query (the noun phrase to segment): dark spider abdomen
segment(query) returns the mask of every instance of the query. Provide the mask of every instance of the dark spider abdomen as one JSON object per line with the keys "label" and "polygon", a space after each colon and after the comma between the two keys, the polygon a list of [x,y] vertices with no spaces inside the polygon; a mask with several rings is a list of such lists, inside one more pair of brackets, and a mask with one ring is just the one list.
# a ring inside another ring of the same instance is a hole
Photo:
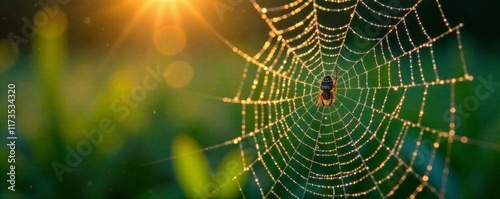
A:
{"label": "dark spider abdomen", "polygon": [[[325,91],[329,91],[333,89],[333,82],[332,78],[328,75],[326,75],[321,82],[321,90]],[[329,99],[329,95],[328,96],[324,96],[323,95],[324,99]]]}

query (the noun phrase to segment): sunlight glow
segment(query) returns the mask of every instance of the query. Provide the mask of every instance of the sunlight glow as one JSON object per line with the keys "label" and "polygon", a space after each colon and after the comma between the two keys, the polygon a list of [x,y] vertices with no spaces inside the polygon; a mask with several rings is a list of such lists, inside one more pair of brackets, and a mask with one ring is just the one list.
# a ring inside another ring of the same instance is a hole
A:
{"label": "sunlight glow", "polygon": [[187,37],[185,33],[181,28],[174,26],[166,26],[154,32],[153,40],[155,48],[161,53],[165,55],[173,55],[177,54],[182,51],[185,47],[186,45]]}
{"label": "sunlight glow", "polygon": [[[185,2],[174,0],[149,0],[143,1],[131,0],[127,0],[117,5],[115,9],[126,10],[127,15],[126,18],[130,18],[128,22],[123,27],[119,36],[113,41],[107,57],[102,61],[104,62],[119,48],[123,45],[131,34],[136,32],[139,29],[144,30],[142,29],[153,27],[153,34],[143,35],[141,36],[145,38],[154,38],[162,29],[166,24],[179,25],[180,23],[179,8],[179,4]],[[84,23],[89,24],[93,20],[89,17],[84,19]],[[180,41],[175,44],[181,44],[184,42]],[[159,48],[155,46],[157,50]],[[164,49],[161,46],[160,49]]]}
{"label": "sunlight glow", "polygon": [[174,88],[182,88],[186,86],[190,83],[193,78],[193,71],[191,65],[185,62],[181,61],[176,61],[167,66],[167,67],[164,72],[164,78],[167,84],[168,85]]}

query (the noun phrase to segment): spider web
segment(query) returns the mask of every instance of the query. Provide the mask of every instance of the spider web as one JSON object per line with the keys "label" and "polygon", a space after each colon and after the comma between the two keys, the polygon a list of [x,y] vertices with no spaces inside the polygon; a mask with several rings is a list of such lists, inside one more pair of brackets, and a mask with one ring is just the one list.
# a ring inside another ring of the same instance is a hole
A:
{"label": "spider web", "polygon": [[[467,142],[468,137],[455,135],[455,88],[457,83],[474,79],[468,74],[463,54],[460,33],[461,24],[452,27],[448,22],[438,0],[394,1],[390,0],[298,0],[284,4],[280,1],[250,0],[253,6],[270,29],[269,37],[257,54],[249,55],[222,37],[223,42],[246,61],[239,88],[234,97],[224,98],[223,102],[240,104],[242,108],[241,136],[204,150],[235,144],[239,146],[244,169],[232,178],[232,183],[238,183],[243,197],[256,197],[246,191],[259,193],[261,197],[279,198],[344,197],[395,197],[436,196],[442,198],[446,196],[451,149],[455,141]],[[326,75],[332,75],[338,72],[336,99],[331,107],[317,106],[315,102],[319,95],[319,81]],[[237,180],[243,173],[249,173],[252,179],[243,187]],[[435,120],[435,114],[449,113],[449,120]],[[454,51],[436,47],[440,43],[455,46]],[[451,57],[443,60],[438,57]]]}

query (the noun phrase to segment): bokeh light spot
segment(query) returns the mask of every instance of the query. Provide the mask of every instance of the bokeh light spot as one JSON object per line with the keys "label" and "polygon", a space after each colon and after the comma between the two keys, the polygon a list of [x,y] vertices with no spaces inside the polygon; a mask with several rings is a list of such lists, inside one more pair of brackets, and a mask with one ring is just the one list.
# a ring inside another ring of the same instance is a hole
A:
{"label": "bokeh light spot", "polygon": [[190,83],[193,77],[193,72],[192,68],[188,63],[181,61],[176,61],[167,66],[167,67],[164,71],[164,78],[167,84],[172,87],[176,88],[180,88],[184,87]]}
{"label": "bokeh light spot", "polygon": [[86,24],[90,24],[92,20],[90,17],[85,17],[84,20],[85,25]]}
{"label": "bokeh light spot", "polygon": [[13,65],[14,65],[18,57],[18,54],[14,52],[14,50],[11,44],[8,40],[0,40],[0,74],[7,70],[9,68]]}
{"label": "bokeh light spot", "polygon": [[165,55],[173,55],[177,54],[183,50],[184,49],[186,45],[187,37],[183,29],[180,28],[175,26],[166,26],[156,31],[153,38],[154,45],[157,50],[161,53]]}
{"label": "bokeh light spot", "polygon": [[58,11],[55,15],[51,16],[51,15],[47,13],[46,13],[43,9],[38,11],[35,15],[35,17],[34,22],[37,27],[39,27],[39,33],[45,38],[53,38],[58,37],[65,33],[68,25],[68,22],[66,14],[61,10]]}

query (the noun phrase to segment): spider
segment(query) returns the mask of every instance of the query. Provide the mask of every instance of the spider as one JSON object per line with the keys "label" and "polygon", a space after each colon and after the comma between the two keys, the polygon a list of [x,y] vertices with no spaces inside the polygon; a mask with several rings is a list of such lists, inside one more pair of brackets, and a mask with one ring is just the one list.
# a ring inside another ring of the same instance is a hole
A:
{"label": "spider", "polygon": [[332,78],[330,75],[326,75],[322,80],[320,83],[321,84],[320,89],[321,87],[320,95],[316,101],[316,104],[319,105],[318,101],[321,99],[321,103],[324,108],[325,106],[325,100],[329,101],[328,106],[331,106],[334,101],[335,101],[335,97],[332,91],[336,91],[336,87],[337,79],[338,77],[336,72],[335,77],[335,82],[333,82]]}

